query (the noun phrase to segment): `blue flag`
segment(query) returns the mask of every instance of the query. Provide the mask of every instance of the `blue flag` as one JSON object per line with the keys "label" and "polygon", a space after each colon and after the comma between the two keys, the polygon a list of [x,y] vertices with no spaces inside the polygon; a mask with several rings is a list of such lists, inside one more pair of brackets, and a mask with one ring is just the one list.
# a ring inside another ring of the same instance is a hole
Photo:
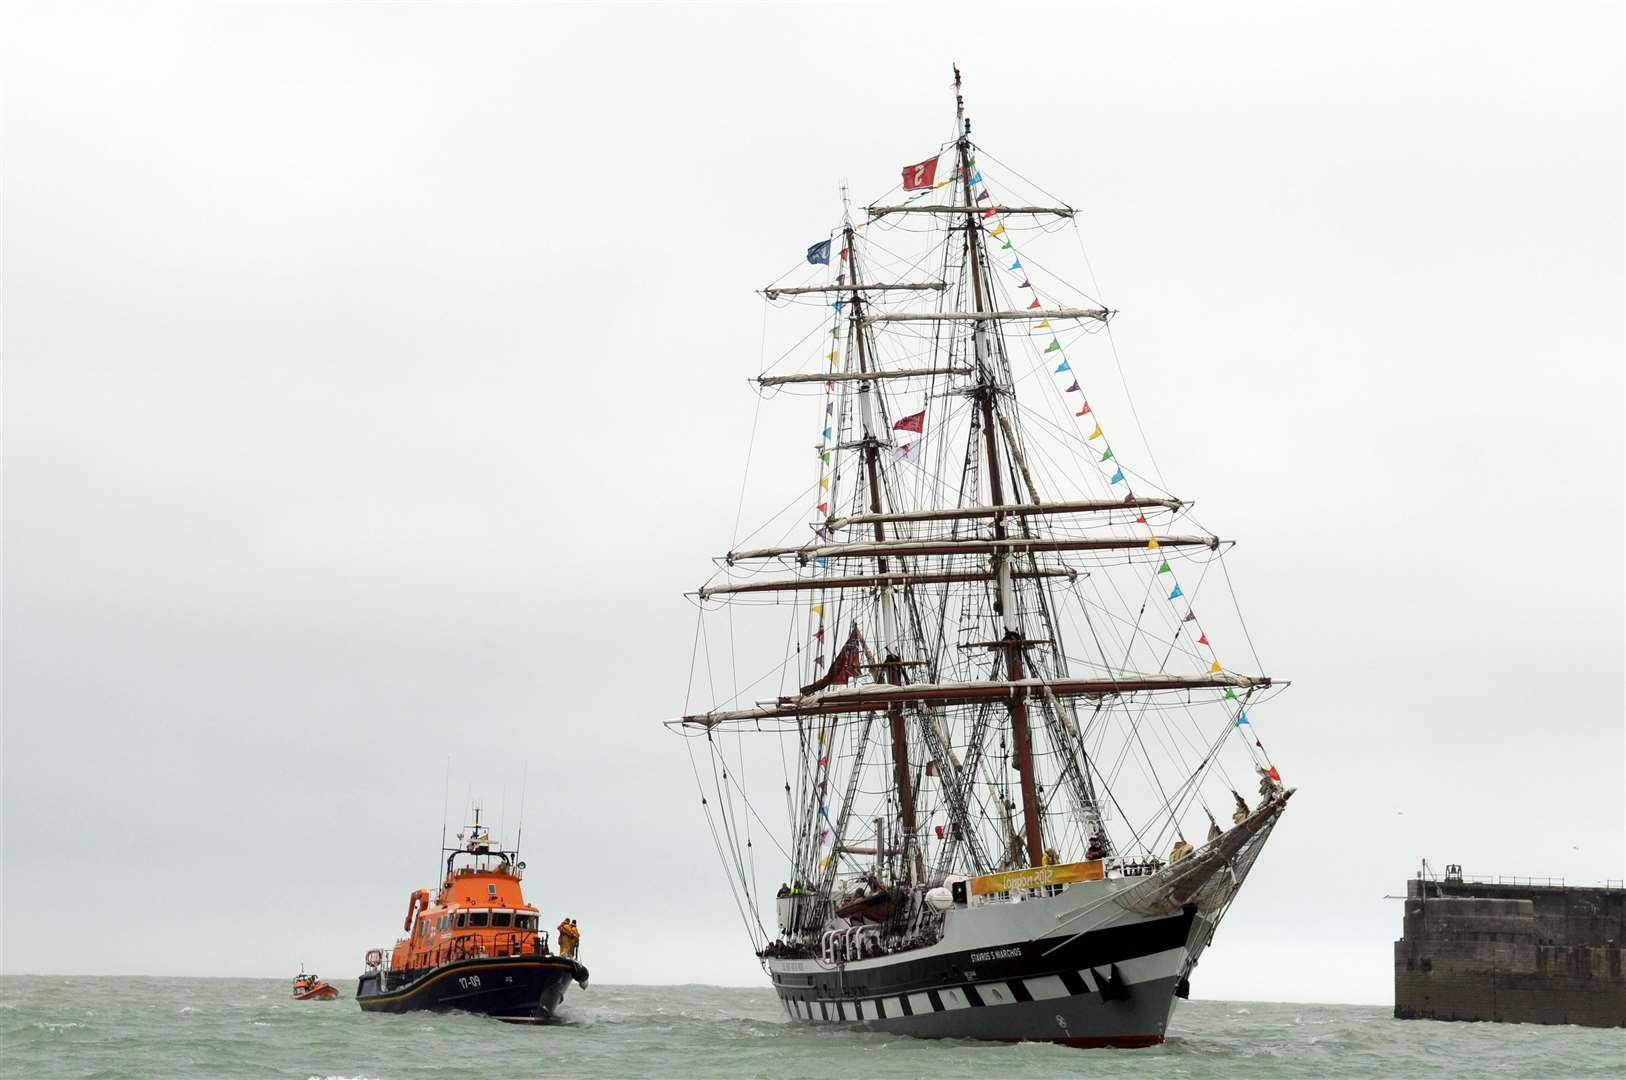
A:
{"label": "blue flag", "polygon": [[1110,484],[1116,484],[1124,481],[1125,477],[1121,469],[1118,469],[1110,479]]}
{"label": "blue flag", "polygon": [[808,248],[806,254],[806,259],[809,264],[819,264],[828,265],[831,248],[831,241],[827,239]]}
{"label": "blue flag", "polygon": [[1066,372],[1071,370],[1069,362],[1064,359],[1060,365],[1055,369],[1056,373]]}
{"label": "blue flag", "polygon": [[1235,725],[1238,726],[1246,725],[1250,724],[1245,712],[1241,712],[1236,716]]}
{"label": "blue flag", "polygon": [[1183,596],[1183,593],[1179,585],[1177,584],[1169,595],[1168,599],[1172,600]]}

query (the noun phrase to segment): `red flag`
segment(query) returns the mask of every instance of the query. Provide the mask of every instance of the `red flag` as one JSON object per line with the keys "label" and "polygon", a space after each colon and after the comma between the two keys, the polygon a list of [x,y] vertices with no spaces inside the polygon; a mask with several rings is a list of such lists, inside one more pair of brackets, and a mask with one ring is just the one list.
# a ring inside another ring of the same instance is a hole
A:
{"label": "red flag", "polygon": [[1147,524],[1146,516],[1142,515],[1137,517],[1136,522],[1142,524]]}
{"label": "red flag", "polygon": [[828,512],[828,503],[821,503],[816,507],[819,513],[823,514]]}
{"label": "red flag", "polygon": [[1041,307],[1040,301],[1036,296],[1032,303],[1028,305],[1028,309],[1037,309]]}
{"label": "red flag", "polygon": [[934,826],[934,831],[937,838],[942,839],[945,833],[943,825],[939,824]]}
{"label": "red flag", "polygon": [[1199,638],[1197,643],[1201,645],[1208,645],[1209,642],[1204,632],[1200,638]]}
{"label": "red flag", "polygon": [[861,669],[861,636],[856,624],[851,627],[848,639],[827,673],[813,683],[801,688],[801,694],[808,694],[820,691],[834,684],[846,685]]}
{"label": "red flag", "polygon": [[1269,770],[1268,774],[1270,778],[1278,782],[1281,782],[1281,777],[1275,766],[1273,764]]}
{"label": "red flag", "polygon": [[995,216],[998,208],[990,207],[982,213],[982,217],[986,219]]}
{"label": "red flag", "polygon": [[924,419],[926,414],[924,410],[898,420],[893,426],[893,429],[923,433]]}
{"label": "red flag", "polygon": [[1091,408],[1088,402],[1086,401],[1080,410],[1075,415],[1081,417],[1091,412]]}
{"label": "red flag", "polygon": [[933,188],[935,181],[935,172],[939,159],[935,157],[919,163],[902,168],[902,185],[904,190],[908,191]]}

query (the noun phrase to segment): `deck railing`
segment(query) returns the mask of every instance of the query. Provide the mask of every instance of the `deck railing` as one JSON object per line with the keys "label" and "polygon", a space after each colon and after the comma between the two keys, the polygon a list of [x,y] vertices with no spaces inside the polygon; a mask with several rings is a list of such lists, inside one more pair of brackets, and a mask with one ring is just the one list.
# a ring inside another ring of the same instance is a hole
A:
{"label": "deck railing", "polygon": [[506,931],[495,934],[468,934],[457,937],[434,949],[417,951],[414,958],[417,962],[413,968],[392,970],[390,966],[391,955],[386,951],[380,971],[383,987],[390,990],[411,981],[424,971],[449,963],[476,958],[500,958],[529,955],[549,955],[551,951],[548,933],[544,931]]}

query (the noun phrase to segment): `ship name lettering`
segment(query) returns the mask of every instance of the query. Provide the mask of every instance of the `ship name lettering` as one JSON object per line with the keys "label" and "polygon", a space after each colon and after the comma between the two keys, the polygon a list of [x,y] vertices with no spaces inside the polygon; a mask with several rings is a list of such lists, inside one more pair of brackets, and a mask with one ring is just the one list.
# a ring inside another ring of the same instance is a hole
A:
{"label": "ship name lettering", "polygon": [[970,957],[971,961],[977,963],[1006,958],[1018,957],[1022,956],[1022,949],[1018,947],[1010,947],[983,952],[972,953]]}

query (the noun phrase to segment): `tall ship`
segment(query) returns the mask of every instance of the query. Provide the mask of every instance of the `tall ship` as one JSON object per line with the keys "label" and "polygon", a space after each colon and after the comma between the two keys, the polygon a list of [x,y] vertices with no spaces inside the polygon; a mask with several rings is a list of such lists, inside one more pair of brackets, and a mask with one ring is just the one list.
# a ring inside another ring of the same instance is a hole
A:
{"label": "tall ship", "polygon": [[[1074,212],[974,140],[956,67],[954,128],[936,154],[903,167],[900,186],[841,219],[785,274],[763,291],[767,307],[795,324],[765,352],[740,520],[751,495],[778,509],[732,544],[693,599],[698,610],[689,701],[671,727],[686,738],[705,814],[755,952],[791,1019],[921,1036],[1127,1047],[1154,1046],[1291,796],[1258,733],[1257,714],[1286,684],[1220,655],[1221,640],[1252,653],[1223,561],[1230,545],[1198,524],[1192,503],[1166,491],[1153,459],[1134,463],[1136,416],[1111,338],[1113,310],[1063,274],[1088,271]],[[782,431],[789,413],[801,418],[789,440],[762,433]]]}
{"label": "tall ship", "polygon": [[572,981],[586,987],[590,972],[574,955],[574,941],[560,943],[563,954],[552,949],[537,908],[526,901],[521,890],[525,867],[516,850],[505,850],[482,822],[477,808],[473,825],[457,835],[457,846],[443,847],[444,874],[436,892],[418,888],[409,895],[402,937],[389,952],[376,948],[368,951],[356,995],[361,1010],[375,1012],[468,1011],[515,1023],[540,1023],[552,1018]]}

